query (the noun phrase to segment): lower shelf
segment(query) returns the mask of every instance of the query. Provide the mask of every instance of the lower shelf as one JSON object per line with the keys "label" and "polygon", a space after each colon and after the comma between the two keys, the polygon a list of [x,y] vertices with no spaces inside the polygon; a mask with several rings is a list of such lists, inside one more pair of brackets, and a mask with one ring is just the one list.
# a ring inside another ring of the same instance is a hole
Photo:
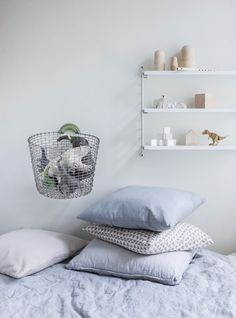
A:
{"label": "lower shelf", "polygon": [[145,145],[143,150],[162,151],[183,150],[192,150],[196,151],[197,150],[218,151],[223,151],[236,150],[236,145],[223,145],[215,146],[203,145],[189,146],[185,145],[167,146],[153,146]]}

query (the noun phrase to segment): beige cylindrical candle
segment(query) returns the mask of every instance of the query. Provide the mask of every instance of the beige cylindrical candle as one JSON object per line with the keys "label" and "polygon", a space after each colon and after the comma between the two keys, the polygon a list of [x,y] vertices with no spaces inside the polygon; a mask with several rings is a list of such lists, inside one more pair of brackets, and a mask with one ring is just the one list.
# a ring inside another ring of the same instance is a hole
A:
{"label": "beige cylindrical candle", "polygon": [[156,52],[155,50],[154,57],[154,69],[157,70],[161,71],[165,70],[165,52],[162,50],[157,50]]}

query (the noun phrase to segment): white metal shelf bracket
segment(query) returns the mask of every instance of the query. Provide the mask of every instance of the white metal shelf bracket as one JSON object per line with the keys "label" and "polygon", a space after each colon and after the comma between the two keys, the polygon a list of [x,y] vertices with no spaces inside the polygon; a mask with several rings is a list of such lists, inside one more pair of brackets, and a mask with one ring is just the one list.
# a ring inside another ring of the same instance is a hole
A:
{"label": "white metal shelf bracket", "polygon": [[145,101],[144,103],[144,79],[148,77],[145,75],[144,74],[144,70],[142,65],[141,67],[141,110],[140,114],[141,118],[141,143],[140,156],[143,156],[144,150],[144,117],[143,114]]}

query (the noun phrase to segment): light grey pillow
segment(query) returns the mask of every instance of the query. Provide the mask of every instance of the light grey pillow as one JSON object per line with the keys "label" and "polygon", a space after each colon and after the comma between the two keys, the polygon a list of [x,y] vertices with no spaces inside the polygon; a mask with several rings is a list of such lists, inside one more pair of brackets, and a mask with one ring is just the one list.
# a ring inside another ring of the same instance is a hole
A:
{"label": "light grey pillow", "polygon": [[147,229],[155,231],[165,230],[174,226],[190,214],[204,202],[204,201],[199,195],[189,192],[169,188],[157,187],[128,186],[110,194],[105,198],[90,207],[80,214],[79,218],[84,220],[101,224],[105,224],[119,227],[139,229]]}
{"label": "light grey pillow", "polygon": [[140,254],[155,254],[175,251],[199,249],[207,246],[213,243],[212,239],[205,233],[198,228],[190,224],[184,223],[180,223],[173,228],[162,232],[155,232],[147,230],[137,230],[114,227],[107,225],[92,224],[83,229],[88,233],[93,235],[98,238],[115,244]]}
{"label": "light grey pillow", "polygon": [[7,234],[0,235],[0,273],[5,274],[14,278],[21,278],[35,273],[64,260],[73,255],[88,243],[84,240],[77,237],[61,233],[37,229],[21,229],[5,233]]}
{"label": "light grey pillow", "polygon": [[71,260],[67,266],[67,269],[69,269],[90,272],[105,275],[131,279],[142,279],[154,281],[169,285],[175,285],[180,283],[183,274],[194,256],[194,252],[190,251],[184,251],[172,252],[146,256],[138,254],[107,242],[98,239],[94,239],[84,248],[82,252]]}

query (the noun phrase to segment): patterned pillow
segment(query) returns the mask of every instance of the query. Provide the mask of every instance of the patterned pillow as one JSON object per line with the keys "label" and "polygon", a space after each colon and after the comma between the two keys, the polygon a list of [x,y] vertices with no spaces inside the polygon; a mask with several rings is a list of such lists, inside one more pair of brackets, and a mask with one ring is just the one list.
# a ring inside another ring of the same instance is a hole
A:
{"label": "patterned pillow", "polygon": [[110,242],[140,254],[155,254],[169,252],[173,251],[192,250],[205,247],[213,243],[212,239],[205,233],[195,226],[185,223],[180,223],[174,227],[174,228],[160,232],[154,232],[147,230],[137,230],[114,227],[107,225],[92,224],[82,229],[102,240]]}

